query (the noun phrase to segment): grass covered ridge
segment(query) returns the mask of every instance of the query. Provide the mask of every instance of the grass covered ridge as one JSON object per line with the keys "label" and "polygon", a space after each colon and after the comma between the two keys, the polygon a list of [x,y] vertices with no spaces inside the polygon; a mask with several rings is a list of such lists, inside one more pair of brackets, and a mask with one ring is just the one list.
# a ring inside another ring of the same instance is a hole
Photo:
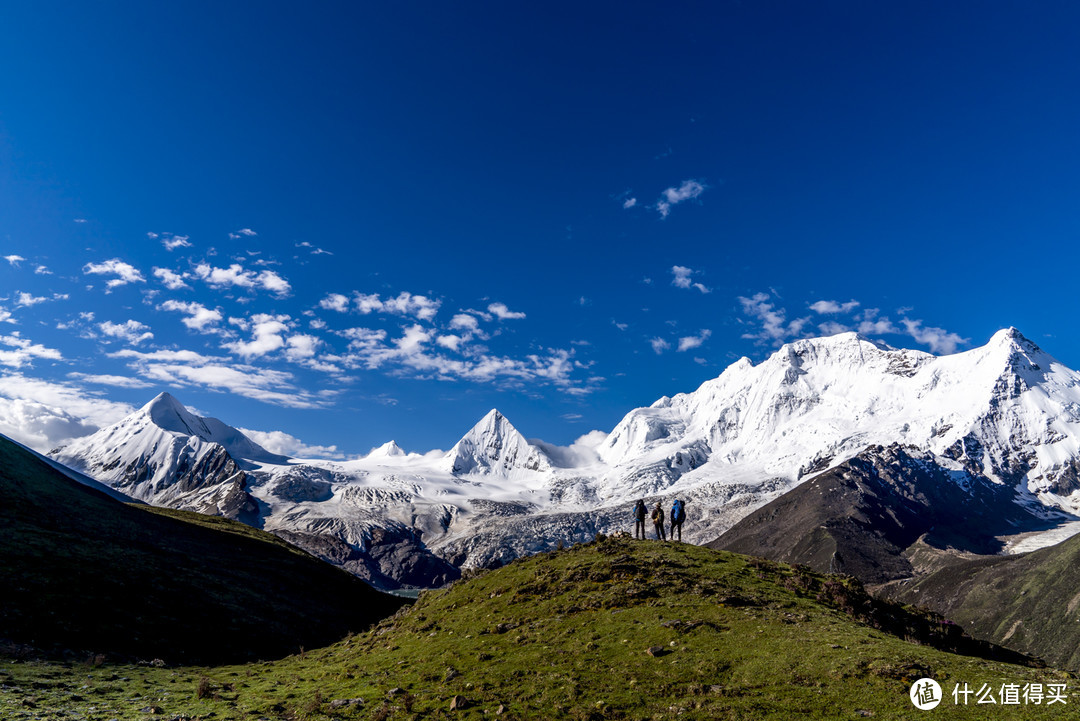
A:
{"label": "grass covered ridge", "polygon": [[[734,554],[685,545],[609,538],[563,551],[535,556],[421,596],[417,603],[369,631],[336,644],[271,663],[212,668],[156,668],[141,666],[64,666],[23,662],[0,665],[0,718],[18,718],[20,699],[29,699],[35,716],[60,708],[88,718],[134,719],[183,717],[209,719],[370,719],[477,718],[503,710],[503,718],[644,719],[675,717],[712,719],[916,717],[907,695],[911,682],[926,675],[939,680],[948,695],[953,683],[981,684],[1066,682],[1076,694],[1076,678],[1058,671],[956,654],[902,640],[887,629],[971,652],[998,653],[987,645],[964,640],[957,630],[931,614],[909,613],[897,605],[869,601],[857,583]],[[999,706],[953,706],[950,698],[933,712],[935,718],[1003,718]],[[1068,706],[1019,706],[1008,709],[1008,718],[1066,718],[1080,701],[1074,694]]]}

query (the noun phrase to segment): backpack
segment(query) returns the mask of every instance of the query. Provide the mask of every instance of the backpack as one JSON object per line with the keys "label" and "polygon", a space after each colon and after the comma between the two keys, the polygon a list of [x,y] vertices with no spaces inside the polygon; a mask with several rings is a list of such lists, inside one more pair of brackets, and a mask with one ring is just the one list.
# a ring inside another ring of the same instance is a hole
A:
{"label": "backpack", "polygon": [[646,508],[643,502],[639,500],[635,506],[633,510],[633,515],[636,520],[643,521],[646,516]]}
{"label": "backpack", "polygon": [[673,522],[680,524],[685,520],[685,511],[683,503],[681,500],[676,500],[672,508],[672,513],[671,517]]}

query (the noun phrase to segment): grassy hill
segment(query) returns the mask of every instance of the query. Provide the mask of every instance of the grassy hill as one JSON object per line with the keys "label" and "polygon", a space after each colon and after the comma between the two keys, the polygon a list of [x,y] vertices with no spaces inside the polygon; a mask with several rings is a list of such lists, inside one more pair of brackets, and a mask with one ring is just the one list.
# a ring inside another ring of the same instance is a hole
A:
{"label": "grassy hill", "polygon": [[111,655],[135,659],[216,663],[281,657],[302,647],[326,645],[393,613],[402,603],[272,536],[236,522],[190,513],[126,505],[68,478],[20,446],[0,436],[0,640],[44,652],[79,657]]}
{"label": "grassy hill", "polygon": [[[928,675],[943,685],[947,700],[931,713],[944,719],[1063,718],[1080,702],[1076,677],[1035,665],[1030,659],[974,641],[940,617],[869,598],[855,580],[819,575],[805,569],[688,545],[611,538],[530,558],[422,595],[416,604],[366,632],[333,645],[270,663],[212,668],[156,668],[141,666],[63,666],[30,662],[0,664],[0,718],[27,711],[40,717],[58,711],[104,719],[188,718],[239,719],[394,719],[502,717],[520,719],[655,719],[922,718],[907,696],[912,682]],[[1069,706],[955,706],[950,693],[955,683],[979,689],[982,684],[1068,683]]]}
{"label": "grassy hill", "polygon": [[949,566],[914,582],[885,588],[885,592],[895,597],[933,607],[982,637],[1032,653],[1037,653],[1062,668],[1080,670],[1080,535],[1060,543],[1028,554],[952,561]]}

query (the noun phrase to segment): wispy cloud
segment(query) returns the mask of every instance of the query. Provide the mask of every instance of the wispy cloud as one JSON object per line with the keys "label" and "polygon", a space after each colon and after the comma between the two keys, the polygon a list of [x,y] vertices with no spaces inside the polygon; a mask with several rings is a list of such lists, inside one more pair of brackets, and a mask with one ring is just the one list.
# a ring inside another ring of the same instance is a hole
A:
{"label": "wispy cloud", "polygon": [[666,350],[670,348],[670,343],[664,339],[656,336],[649,341],[650,345],[655,353],[659,355],[663,353]]}
{"label": "wispy cloud", "polygon": [[967,344],[970,340],[941,328],[923,326],[922,320],[912,320],[905,317],[901,319],[905,332],[919,343],[927,345],[932,353],[949,354],[955,353],[959,346]]}
{"label": "wispy cloud", "polygon": [[51,271],[44,265],[38,265],[35,269],[35,274],[42,275],[53,275],[52,271]]}
{"label": "wispy cloud", "polygon": [[696,180],[685,180],[677,187],[670,187],[664,190],[654,207],[659,213],[662,219],[668,217],[673,207],[688,200],[697,198],[709,187]]}
{"label": "wispy cloud", "polygon": [[699,282],[692,281],[692,276],[699,272],[687,267],[677,265],[672,267],[670,271],[673,275],[672,285],[679,288],[686,289],[694,288],[705,294],[711,293],[711,289]]}
{"label": "wispy cloud", "polygon": [[311,255],[333,255],[333,253],[324,249],[315,246],[308,241],[305,241],[295,244],[295,247],[309,250]]}
{"label": "wispy cloud", "polygon": [[132,389],[139,389],[151,387],[151,384],[137,378],[125,376],[94,374],[89,374],[78,372],[67,373],[68,378],[86,383]]}
{"label": "wispy cloud", "polygon": [[0,335],[0,345],[5,346],[11,349],[0,349],[0,365],[15,368],[19,368],[32,365],[35,358],[50,360],[63,360],[63,356],[59,350],[37,344],[22,336],[20,332],[14,331],[9,335]]}
{"label": "wispy cloud", "polygon": [[677,352],[682,352],[700,347],[711,335],[711,330],[707,329],[703,329],[695,336],[681,337],[678,342]]}
{"label": "wispy cloud", "polygon": [[809,322],[809,317],[796,318],[788,322],[785,309],[776,307],[771,301],[771,296],[766,293],[758,293],[749,298],[738,297],[744,313],[762,325],[758,330],[742,334],[742,338],[756,341],[760,343],[771,343],[779,346],[786,339],[794,337],[800,337]]}
{"label": "wispy cloud", "polygon": [[292,408],[319,408],[328,406],[337,393],[331,391],[311,392],[296,386],[294,376],[288,372],[254,367],[200,354],[193,351],[155,351],[146,353],[125,349],[108,356],[128,360],[130,368],[145,380],[171,386],[193,386],[226,392],[280,406]]}
{"label": "wispy cloud", "polygon": [[527,316],[524,312],[518,312],[510,311],[508,307],[503,303],[499,302],[488,304],[487,310],[500,320],[523,319]]}
{"label": "wispy cloud", "polygon": [[132,283],[139,282],[145,283],[145,279],[139,270],[127,263],[116,258],[99,263],[88,263],[83,267],[82,272],[88,275],[110,275],[117,276],[107,281],[106,286],[108,292],[117,287]]}
{"label": "wispy cloud", "polygon": [[388,339],[388,334],[383,329],[353,328],[339,333],[350,340],[348,352],[333,359],[349,368],[386,369],[396,374],[450,381],[498,382],[516,386],[540,383],[551,383],[563,392],[573,395],[588,394],[592,389],[590,383],[575,380],[574,371],[580,367],[574,363],[574,350],[551,349],[517,358],[495,355],[485,352],[475,352],[463,358],[451,358],[439,352],[438,348],[452,349],[445,343],[439,344],[437,331],[415,324],[403,329],[400,337]]}
{"label": "wispy cloud", "polygon": [[858,301],[852,300],[841,303],[836,301],[826,300],[819,300],[809,305],[809,308],[819,314],[833,314],[848,313],[861,306]]}
{"label": "wispy cloud", "polygon": [[8,261],[10,265],[18,267],[20,263],[26,261],[26,258],[15,254],[3,256],[4,260]]}
{"label": "wispy cloud", "polygon": [[245,237],[254,237],[258,235],[255,231],[249,228],[244,228],[237,231],[229,233],[228,236],[230,239],[235,240]]}
{"label": "wispy cloud", "polygon": [[159,240],[165,249],[170,252],[178,248],[188,248],[193,246],[189,240],[190,236],[182,235],[176,235],[172,233],[158,233],[150,232],[146,235],[152,240]]}
{"label": "wispy cloud", "polygon": [[65,300],[69,299],[69,294],[54,293],[51,297],[43,296],[34,296],[26,292],[17,292],[15,295],[15,307],[27,307],[50,301]]}

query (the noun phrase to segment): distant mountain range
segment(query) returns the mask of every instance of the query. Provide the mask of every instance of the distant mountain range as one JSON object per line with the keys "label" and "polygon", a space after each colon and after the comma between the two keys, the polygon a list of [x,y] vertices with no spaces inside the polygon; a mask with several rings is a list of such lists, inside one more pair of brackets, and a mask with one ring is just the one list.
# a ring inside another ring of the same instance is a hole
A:
{"label": "distant mountain range", "polygon": [[[869,508],[866,524],[891,523],[899,529],[886,540],[894,550],[865,558],[867,564],[890,558],[884,581],[908,572],[900,556],[933,507],[937,538],[963,537],[968,548],[981,551],[1004,548],[994,537],[1041,530],[1075,519],[1080,501],[1080,374],[1062,365],[1014,329],[1006,329],[980,348],[945,357],[893,348],[851,333],[790,343],[756,366],[744,357],[694,392],[662,398],[649,407],[632,410],[603,440],[572,455],[538,441],[530,442],[500,413],[492,409],[447,454],[406,454],[391,441],[362,459],[342,462],[275,456],[220,420],[196,417],[171,395],[163,393],[128,418],[51,453],[52,458],[141,501],[236,518],[280,535],[382,587],[439,585],[458,576],[461,568],[496,566],[517,557],[631,527],[630,508],[639,497],[669,506],[675,497],[686,500],[689,514],[685,539],[699,543],[715,540],[744,517],[789,492],[841,488],[860,467],[900,463],[936,488],[904,508],[912,520],[895,520],[893,507]],[[860,535],[836,531],[805,553],[853,568],[859,563]],[[995,521],[992,537],[971,520],[949,524],[950,512],[974,510]],[[780,542],[789,523],[777,513],[770,527]],[[868,485],[851,491],[865,501]]]}

